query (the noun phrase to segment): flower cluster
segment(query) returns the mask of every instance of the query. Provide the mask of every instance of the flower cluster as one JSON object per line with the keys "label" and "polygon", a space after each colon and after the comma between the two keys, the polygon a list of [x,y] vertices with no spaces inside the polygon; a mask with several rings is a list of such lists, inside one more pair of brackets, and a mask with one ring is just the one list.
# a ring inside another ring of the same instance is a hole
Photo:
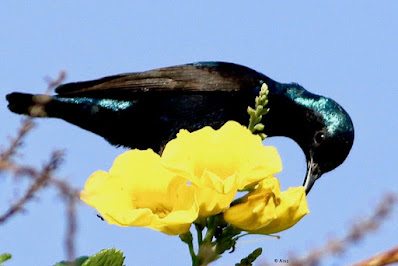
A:
{"label": "flower cluster", "polygon": [[[269,234],[284,230],[294,225],[308,212],[304,188],[298,187],[281,192],[278,180],[273,176],[283,169],[276,148],[263,146],[260,137],[252,134],[247,128],[231,120],[218,130],[206,127],[191,133],[182,129],[176,137],[167,144],[161,157],[151,150],[130,150],[117,157],[109,172],[99,171],[93,173],[87,181],[84,189],[81,193],[81,199],[89,205],[97,209],[106,221],[122,226],[141,226],[151,228],[172,235],[182,234],[188,232],[192,223],[213,215],[222,214],[225,221],[235,227],[250,233]],[[238,191],[249,191],[244,197],[234,201]]]}

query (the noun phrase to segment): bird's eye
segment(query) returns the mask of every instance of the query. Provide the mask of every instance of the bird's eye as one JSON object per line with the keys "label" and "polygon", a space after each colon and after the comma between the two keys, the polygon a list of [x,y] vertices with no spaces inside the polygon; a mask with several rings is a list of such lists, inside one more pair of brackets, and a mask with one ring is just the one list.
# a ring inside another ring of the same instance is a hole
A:
{"label": "bird's eye", "polygon": [[326,137],[324,132],[317,132],[315,135],[314,139],[316,144],[319,144],[323,142],[325,138]]}

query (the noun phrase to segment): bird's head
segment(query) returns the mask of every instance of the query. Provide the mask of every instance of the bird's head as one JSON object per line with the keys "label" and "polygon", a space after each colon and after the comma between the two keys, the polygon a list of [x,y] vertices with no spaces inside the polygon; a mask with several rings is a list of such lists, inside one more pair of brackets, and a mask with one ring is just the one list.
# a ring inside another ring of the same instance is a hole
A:
{"label": "bird's head", "polygon": [[346,111],[337,103],[332,99],[310,93],[301,86],[295,83],[284,84],[278,83],[274,83],[269,81],[274,90],[270,90],[269,101],[270,112],[264,118],[264,124],[266,128],[266,134],[270,136],[286,136],[298,143],[305,155],[307,163],[307,172],[304,181],[304,185],[307,195],[317,179],[318,179],[325,173],[334,169],[344,162],[350,151],[353,144],[354,136],[354,128],[350,117]]}
{"label": "bird's head", "polygon": [[347,112],[337,103],[332,99],[310,93],[297,84],[294,89],[286,91],[292,95],[290,95],[297,106],[302,110],[305,115],[306,123],[302,127],[306,133],[296,137],[296,140],[303,150],[305,154],[307,162],[307,173],[304,181],[304,185],[307,195],[317,179],[321,177],[324,173],[328,172],[334,169],[344,162],[350,151],[354,140],[354,129],[352,121]]}

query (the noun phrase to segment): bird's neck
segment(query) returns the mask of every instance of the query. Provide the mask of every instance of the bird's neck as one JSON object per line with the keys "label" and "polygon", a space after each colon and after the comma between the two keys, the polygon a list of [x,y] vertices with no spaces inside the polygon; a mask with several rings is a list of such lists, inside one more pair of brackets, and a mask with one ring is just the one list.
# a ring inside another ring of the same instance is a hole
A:
{"label": "bird's neck", "polygon": [[[268,106],[270,109],[269,113],[264,117],[263,122],[265,127],[264,132],[269,136],[284,136],[293,139],[304,151],[309,150],[308,146],[311,142],[309,138],[311,138],[314,126],[321,123],[320,119],[314,111],[303,103],[307,99],[313,99],[319,96],[310,93],[296,84],[283,84],[275,82],[274,87],[270,88],[269,98],[269,102]],[[306,124],[305,121],[311,122]]]}

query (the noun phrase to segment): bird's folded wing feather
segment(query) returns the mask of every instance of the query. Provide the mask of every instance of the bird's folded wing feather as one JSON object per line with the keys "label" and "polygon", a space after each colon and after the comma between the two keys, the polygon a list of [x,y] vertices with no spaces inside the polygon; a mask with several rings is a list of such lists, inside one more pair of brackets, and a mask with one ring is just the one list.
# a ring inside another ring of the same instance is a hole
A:
{"label": "bird's folded wing feather", "polygon": [[83,82],[70,83],[59,86],[56,90],[57,96],[68,97],[90,97],[101,98],[124,99],[130,95],[142,93],[158,93],[183,91],[188,93],[191,92],[222,91],[236,91],[250,86],[257,85],[259,77],[263,75],[249,68],[231,63],[215,62],[201,62],[191,64],[168,67],[142,72],[123,74],[101,78],[101,79]]}

